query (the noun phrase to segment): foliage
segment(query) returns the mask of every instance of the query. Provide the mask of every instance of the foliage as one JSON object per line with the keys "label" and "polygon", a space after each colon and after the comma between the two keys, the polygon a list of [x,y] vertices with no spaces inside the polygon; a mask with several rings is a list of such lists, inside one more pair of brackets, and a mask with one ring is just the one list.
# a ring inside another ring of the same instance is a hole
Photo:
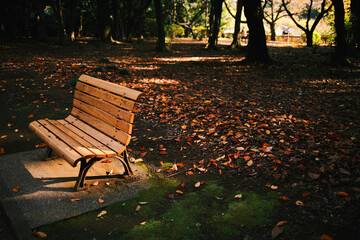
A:
{"label": "foliage", "polygon": [[[314,44],[320,44],[322,40],[322,38],[320,34],[316,31],[313,32],[313,37],[312,39]],[[300,37],[300,39],[304,42],[308,41],[307,40],[306,35],[304,32]]]}
{"label": "foliage", "polygon": [[198,26],[200,27],[196,27],[194,30],[194,34],[196,35],[195,37],[200,39],[200,40],[204,38],[205,36],[206,38],[207,30],[204,26]]}
{"label": "foliage", "polygon": [[166,32],[168,36],[172,39],[174,39],[176,37],[180,37],[184,35],[184,28],[176,24],[170,24],[172,25],[167,25],[165,29],[166,29]]}

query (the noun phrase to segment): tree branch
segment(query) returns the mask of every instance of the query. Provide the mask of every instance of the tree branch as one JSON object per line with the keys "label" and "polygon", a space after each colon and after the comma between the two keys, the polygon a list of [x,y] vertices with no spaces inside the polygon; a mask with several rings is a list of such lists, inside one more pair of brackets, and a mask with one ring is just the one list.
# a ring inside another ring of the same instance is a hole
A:
{"label": "tree branch", "polygon": [[285,2],[285,0],[282,0],[282,1],[284,8],[288,15],[292,20],[298,28],[299,28],[305,32],[308,30],[306,29],[297,22],[293,15],[288,9],[286,5],[288,5]]}
{"label": "tree branch", "polygon": [[231,16],[235,19],[236,18],[234,14],[232,13],[227,4],[225,0],[224,1],[224,3],[227,10]]}

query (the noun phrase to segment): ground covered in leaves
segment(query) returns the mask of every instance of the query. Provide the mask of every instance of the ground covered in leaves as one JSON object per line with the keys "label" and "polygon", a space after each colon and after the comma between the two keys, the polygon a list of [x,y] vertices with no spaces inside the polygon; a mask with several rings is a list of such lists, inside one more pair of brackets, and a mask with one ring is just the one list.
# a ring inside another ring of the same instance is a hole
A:
{"label": "ground covered in leaves", "polygon": [[[231,239],[233,235],[241,239],[356,239],[360,234],[359,205],[360,189],[360,94],[360,62],[353,57],[348,67],[330,65],[331,49],[326,47],[309,48],[301,47],[273,46],[268,49],[274,62],[267,65],[244,65],[244,50],[231,50],[224,47],[211,51],[203,49],[203,42],[183,40],[172,42],[168,52],[157,53],[151,42],[104,45],[86,41],[63,46],[30,42],[16,43],[2,42],[0,49],[1,68],[0,75],[0,112],[0,152],[4,154],[30,150],[44,145],[27,128],[32,120],[43,118],[62,118],[71,112],[72,95],[77,78],[83,73],[135,88],[145,93],[137,110],[134,132],[129,151],[133,160],[144,163],[149,170],[166,182],[166,187],[156,188],[153,201],[138,198],[136,203],[128,203],[123,218],[132,219],[125,222],[126,227],[115,227],[110,222],[123,223],[120,205],[106,210],[119,213],[98,218],[96,213],[81,220],[82,226],[101,226],[91,231],[77,229],[76,240],[85,237],[142,238],[147,231],[146,239],[220,239]],[[61,239],[61,224],[43,229],[57,235],[49,239]]]}

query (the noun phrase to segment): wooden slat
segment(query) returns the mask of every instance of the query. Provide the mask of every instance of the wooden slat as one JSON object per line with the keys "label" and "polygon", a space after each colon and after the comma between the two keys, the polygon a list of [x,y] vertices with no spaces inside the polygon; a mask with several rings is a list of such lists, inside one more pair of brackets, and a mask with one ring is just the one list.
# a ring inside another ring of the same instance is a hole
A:
{"label": "wooden slat", "polygon": [[77,163],[82,157],[81,155],[61,140],[57,138],[54,134],[49,131],[38,122],[34,121],[35,122],[30,123],[29,128],[40,138],[52,149],[57,153],[59,157],[64,158],[67,162],[68,160],[69,164],[75,167]]}
{"label": "wooden slat", "polygon": [[95,157],[95,154],[87,149],[87,148],[76,141],[68,135],[60,130],[60,129],[53,125],[47,120],[39,120],[38,122],[51,132],[57,137],[59,138],[71,147],[77,152],[84,158],[91,158]]}
{"label": "wooden slat", "polygon": [[98,158],[102,158],[106,157],[106,154],[97,148],[93,146],[93,145],[86,141],[82,138],[66,127],[57,121],[55,120],[48,120],[50,123],[65,133],[70,137],[79,143],[90,151],[96,155],[94,156]]}
{"label": "wooden slat", "polygon": [[127,146],[130,142],[131,136],[128,134],[122,131],[117,129],[113,126],[106,123],[99,119],[92,116],[81,110],[74,107],[72,110],[71,115],[72,115],[88,124],[107,135],[119,141],[123,144]]}
{"label": "wooden slat", "polygon": [[130,111],[134,111],[135,110],[136,102],[133,101],[114,94],[100,89],[83,83],[82,82],[78,82],[75,88],[79,91],[84,92],[88,94],[96,97],[108,102],[125,109]]}
{"label": "wooden slat", "polygon": [[118,154],[122,153],[126,148],[124,145],[109,137],[102,133],[85,123],[75,117],[70,115],[65,120],[94,138],[103,143],[108,147],[113,150]]}
{"label": "wooden slat", "polygon": [[89,95],[79,91],[75,91],[74,97],[90,105],[94,106],[119,118],[127,122],[132,123],[133,123],[134,119],[134,114],[130,112],[120,108],[114,105],[104,101],[103,100]]}
{"label": "wooden slat", "polygon": [[[116,156],[117,153],[106,146],[102,143],[96,140],[90,136],[86,133],[82,131],[68,122],[64,120],[58,120],[57,122],[61,124],[79,137],[81,138],[90,144],[91,144],[92,148],[96,148],[102,152],[106,154],[106,157],[112,157]],[[97,154],[97,156],[95,157],[101,158],[102,156]]]}
{"label": "wooden slat", "polygon": [[73,106],[89,114],[94,117],[103,121],[124,132],[130,134],[132,133],[132,125],[129,123],[120,119],[119,119],[112,115],[99,109],[89,105],[76,99],[74,99]]}
{"label": "wooden slat", "polygon": [[83,74],[83,75],[80,76],[79,81],[85,82],[96,87],[98,87],[125,97],[130,99],[137,100],[138,98],[142,93],[142,92],[132,89],[113,83],[109,82]]}

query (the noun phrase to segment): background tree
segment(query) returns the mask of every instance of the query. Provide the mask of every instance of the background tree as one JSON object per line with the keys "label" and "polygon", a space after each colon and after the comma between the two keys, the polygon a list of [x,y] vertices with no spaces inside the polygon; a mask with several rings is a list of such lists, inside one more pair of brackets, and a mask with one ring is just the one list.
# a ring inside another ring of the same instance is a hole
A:
{"label": "background tree", "polygon": [[97,0],[97,10],[98,8],[97,14],[98,32],[100,41],[105,42],[111,41],[110,40],[111,26],[110,13],[109,4],[109,0]]}
{"label": "background tree", "polygon": [[247,23],[249,30],[249,34],[248,51],[246,59],[247,61],[262,62],[267,62],[270,60],[266,44],[266,37],[264,28],[263,23],[263,9],[261,5],[261,0],[243,0],[244,5],[244,9],[245,15],[247,19]]}
{"label": "background tree", "polygon": [[241,22],[241,18],[243,6],[243,0],[237,0],[236,7],[236,12],[235,17],[230,10],[226,1],[224,1],[226,8],[231,16],[235,19],[234,29],[233,38],[232,42],[230,46],[232,48],[237,48],[241,46],[240,26]]}
{"label": "background tree", "polygon": [[[316,28],[316,27],[320,21],[324,16],[331,8],[332,7],[332,3],[327,5],[326,7],[327,1],[328,0],[322,0],[321,5],[318,7],[314,7],[314,3],[318,3],[317,2],[316,0],[310,0],[310,3],[306,5],[306,9],[302,12],[304,17],[304,14],[306,18],[306,22],[305,26],[302,26],[298,20],[294,17],[300,13],[295,14],[290,11],[289,8],[291,1],[285,2],[285,0],[282,0],[283,6],[288,15],[291,19],[296,25],[299,28],[305,33],[306,37],[307,46],[312,48],[313,44],[313,34]],[[315,13],[315,16],[317,12],[318,13],[311,27],[308,25],[310,25],[310,21],[314,15]]]}
{"label": "background tree", "polygon": [[56,14],[58,25],[58,34],[59,44],[61,45],[65,44],[65,32],[63,16],[62,5],[62,1],[60,0],[56,0],[54,4],[54,7]]}
{"label": "background tree", "polygon": [[360,51],[360,1],[358,0],[352,0],[351,3],[351,15],[352,29],[353,41],[353,45],[359,53]]}
{"label": "background tree", "polygon": [[207,47],[209,49],[216,49],[217,42],[220,29],[221,18],[222,10],[222,5],[224,0],[211,0],[211,4],[210,21],[210,32]]}
{"label": "background tree", "polygon": [[345,13],[343,0],[332,0],[333,6],[334,4],[335,14],[335,20],[336,40],[336,45],[335,52],[333,56],[332,61],[337,63],[344,64],[346,61],[347,49],[345,35],[346,37],[346,33],[344,21]]}
{"label": "background tree", "polygon": [[160,0],[154,0],[156,16],[156,20],[158,33],[158,37],[157,41],[156,48],[158,51],[164,51],[166,47],[165,40],[164,20],[163,12],[162,1]]}
{"label": "background tree", "polygon": [[266,0],[263,7],[264,9],[264,17],[265,21],[269,24],[270,28],[271,36],[271,40],[274,41],[275,41],[276,37],[276,29],[275,31],[276,22],[283,17],[287,15],[283,14],[285,10],[283,6],[283,2],[280,0]]}

